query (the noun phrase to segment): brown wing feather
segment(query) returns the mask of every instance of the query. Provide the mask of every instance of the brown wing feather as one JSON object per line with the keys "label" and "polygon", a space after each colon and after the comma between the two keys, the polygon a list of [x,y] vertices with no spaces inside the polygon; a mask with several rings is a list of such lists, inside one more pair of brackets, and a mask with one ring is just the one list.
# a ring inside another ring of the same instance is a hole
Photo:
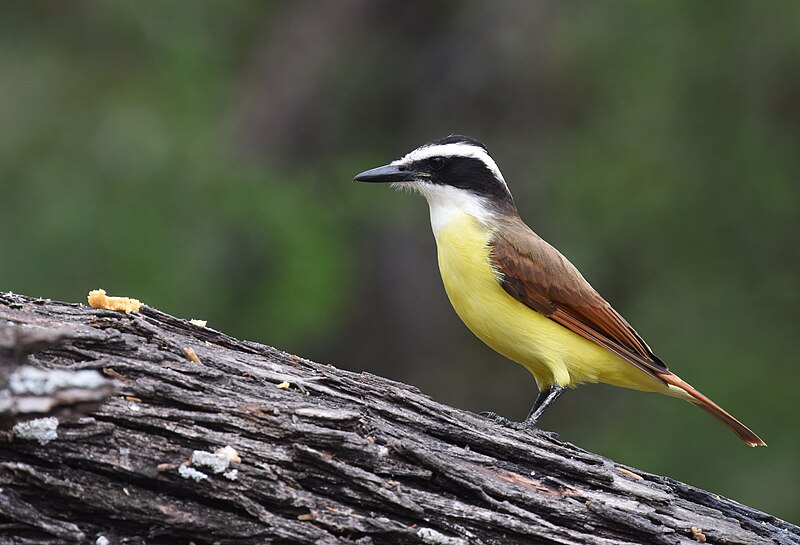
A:
{"label": "brown wing feather", "polygon": [[507,226],[493,238],[491,256],[495,266],[502,275],[502,285],[505,291],[524,304],[583,337],[597,343],[660,380],[664,381],[662,375],[670,373],[665,364],[655,356],[645,342],[620,314],[594,290],[575,267],[560,253],[530,230],[521,220],[514,218],[514,224]]}

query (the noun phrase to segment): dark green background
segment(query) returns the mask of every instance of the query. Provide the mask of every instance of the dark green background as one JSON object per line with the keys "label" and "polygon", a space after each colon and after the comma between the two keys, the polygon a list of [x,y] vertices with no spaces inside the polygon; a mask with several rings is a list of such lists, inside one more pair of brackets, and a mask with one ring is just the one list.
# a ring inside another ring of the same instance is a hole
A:
{"label": "dark green background", "polygon": [[459,131],[485,141],[498,162],[528,223],[569,257],[671,367],[761,434],[771,446],[752,450],[701,411],[673,399],[596,386],[566,394],[541,423],[571,441],[624,463],[690,482],[796,522],[800,519],[800,428],[798,424],[800,283],[800,2],[708,2],[401,2],[354,0],[337,2],[61,1],[3,3],[0,16],[0,289],[81,302],[92,287],[130,296],[179,316],[209,319],[210,326],[350,370],[367,370],[414,384],[438,400],[471,410],[491,410],[522,419],[535,396],[534,380],[521,368],[505,361],[472,337],[452,311],[440,286],[425,202],[381,187],[349,184],[353,174],[396,158],[425,141]]}

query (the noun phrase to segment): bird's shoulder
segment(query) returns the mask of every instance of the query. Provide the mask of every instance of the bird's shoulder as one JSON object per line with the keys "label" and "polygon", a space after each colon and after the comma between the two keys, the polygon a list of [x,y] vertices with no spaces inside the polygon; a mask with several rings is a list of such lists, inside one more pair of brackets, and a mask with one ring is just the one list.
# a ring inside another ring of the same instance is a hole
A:
{"label": "bird's shoulder", "polygon": [[494,232],[490,242],[490,256],[501,275],[504,284],[518,291],[520,296],[526,296],[534,300],[542,300],[537,303],[552,312],[558,303],[573,305],[607,304],[588,282],[574,265],[555,248],[540,237],[518,218],[512,218]]}

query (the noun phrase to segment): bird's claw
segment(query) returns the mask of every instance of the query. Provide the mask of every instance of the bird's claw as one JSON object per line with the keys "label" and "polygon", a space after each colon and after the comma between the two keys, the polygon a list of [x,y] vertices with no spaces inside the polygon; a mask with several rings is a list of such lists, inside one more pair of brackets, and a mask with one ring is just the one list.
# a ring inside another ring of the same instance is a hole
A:
{"label": "bird's claw", "polygon": [[539,429],[535,424],[527,421],[513,421],[496,413],[488,411],[485,411],[478,414],[501,425],[519,431],[526,431],[533,434],[541,434],[553,439],[559,439],[559,435],[555,432],[552,432]]}
{"label": "bird's claw", "polygon": [[512,421],[496,413],[488,411],[484,411],[479,414],[501,425],[517,430],[526,430],[537,429],[534,425],[523,422]]}
{"label": "bird's claw", "polygon": [[494,412],[488,411],[484,411],[479,413],[479,415],[484,417],[497,423],[506,426],[508,426],[515,423],[514,422]]}

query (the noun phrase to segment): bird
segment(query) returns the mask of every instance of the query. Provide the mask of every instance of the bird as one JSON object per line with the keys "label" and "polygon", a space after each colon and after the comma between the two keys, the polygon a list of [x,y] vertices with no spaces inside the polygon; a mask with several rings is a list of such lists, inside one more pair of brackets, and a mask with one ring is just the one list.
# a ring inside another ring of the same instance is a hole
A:
{"label": "bird", "polygon": [[602,383],[642,391],[659,393],[689,401],[718,419],[750,446],[766,446],[764,441],[740,421],[669,369],[631,325],[589,283],[576,267],[561,253],[535,233],[521,218],[505,179],[483,143],[468,136],[454,134],[423,145],[387,165],[367,170],[355,176],[353,182],[390,183],[394,188],[419,193],[428,201],[431,225],[437,247],[438,263],[445,291],[458,316],[479,339],[501,355],[525,367],[534,376],[539,392],[528,415],[523,422],[512,422],[494,413],[481,413],[516,429],[535,429],[538,419],[565,390],[586,383]]}

